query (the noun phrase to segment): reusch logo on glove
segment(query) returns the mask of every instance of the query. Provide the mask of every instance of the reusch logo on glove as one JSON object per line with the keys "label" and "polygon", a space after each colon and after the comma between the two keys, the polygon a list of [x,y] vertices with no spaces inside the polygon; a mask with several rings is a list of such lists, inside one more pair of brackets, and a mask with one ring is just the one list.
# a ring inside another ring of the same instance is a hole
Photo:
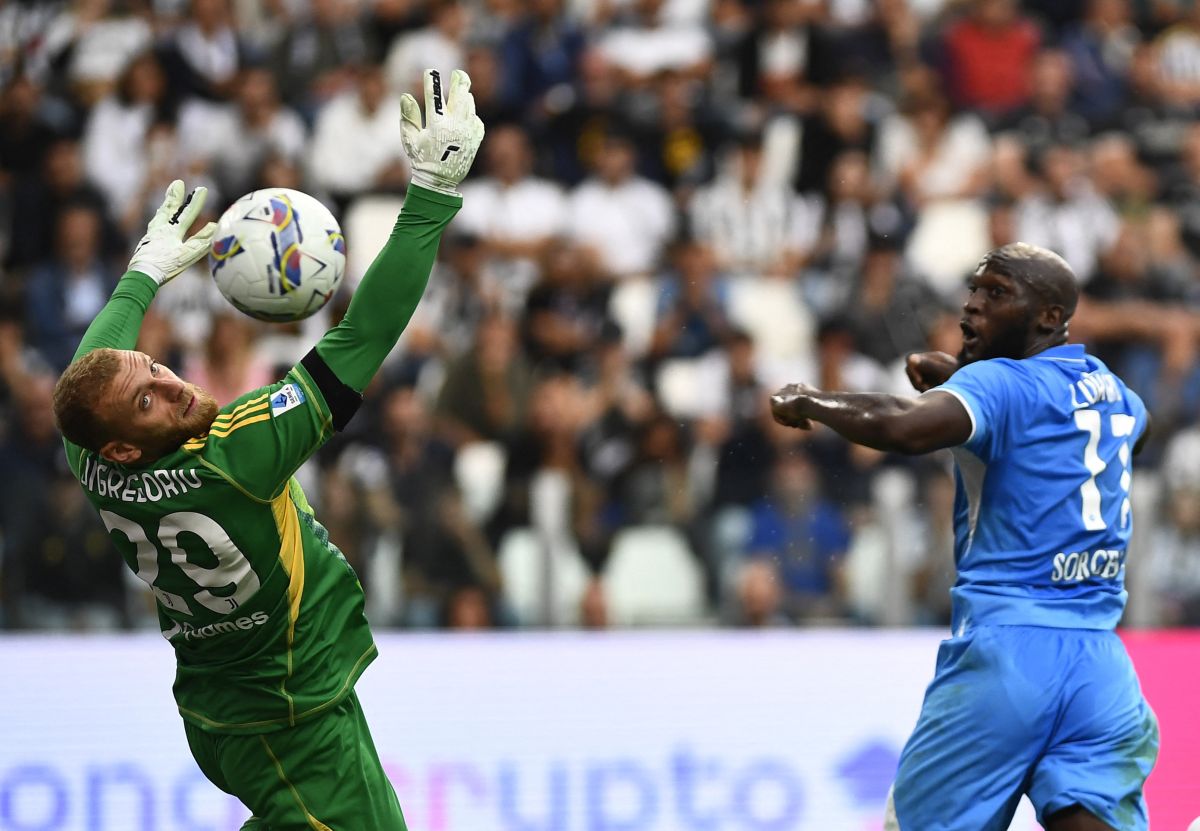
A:
{"label": "reusch logo on glove", "polygon": [[431,71],[434,109],[438,115],[443,114],[442,93],[440,78],[440,73],[437,71]]}

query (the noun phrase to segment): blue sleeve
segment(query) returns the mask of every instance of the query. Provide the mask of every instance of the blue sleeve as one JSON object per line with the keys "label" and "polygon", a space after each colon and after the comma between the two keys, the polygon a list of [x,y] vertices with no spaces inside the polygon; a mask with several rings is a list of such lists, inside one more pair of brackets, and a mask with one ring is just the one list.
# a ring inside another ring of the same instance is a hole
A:
{"label": "blue sleeve", "polygon": [[967,408],[972,424],[972,433],[963,446],[984,461],[990,461],[1003,453],[1008,443],[1008,437],[1018,420],[1015,415],[1020,412],[1028,384],[1022,384],[1016,362],[1008,359],[991,359],[969,364],[961,368],[944,384],[934,389],[952,394]]}

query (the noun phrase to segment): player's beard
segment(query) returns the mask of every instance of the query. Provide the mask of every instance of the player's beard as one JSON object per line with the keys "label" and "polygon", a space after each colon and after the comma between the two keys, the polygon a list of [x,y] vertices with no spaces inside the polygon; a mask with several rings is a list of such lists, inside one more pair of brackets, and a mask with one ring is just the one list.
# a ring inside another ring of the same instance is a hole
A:
{"label": "player's beard", "polygon": [[[205,390],[193,384],[189,384],[189,392],[195,396],[195,404],[190,412],[181,419],[169,425],[151,430],[150,435],[142,438],[148,456],[156,460],[174,451],[190,438],[203,434],[209,430],[219,410],[219,405],[213,396]],[[190,402],[191,394],[184,397]]]}
{"label": "player's beard", "polygon": [[957,356],[960,366],[977,361],[998,358],[1020,359],[1025,357],[1035,316],[1031,311],[1022,319],[1000,329],[992,330],[987,338],[981,340],[975,354],[968,356],[964,348]]}

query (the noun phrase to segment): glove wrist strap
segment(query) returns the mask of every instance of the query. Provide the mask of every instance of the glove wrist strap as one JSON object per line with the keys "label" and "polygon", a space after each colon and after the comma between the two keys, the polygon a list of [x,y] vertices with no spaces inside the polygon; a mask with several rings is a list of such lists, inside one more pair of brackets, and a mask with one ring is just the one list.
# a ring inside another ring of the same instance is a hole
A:
{"label": "glove wrist strap", "polygon": [[149,262],[134,260],[129,263],[128,271],[134,271],[144,274],[154,281],[160,288],[169,278],[162,268]]}
{"label": "glove wrist strap", "polygon": [[425,171],[417,170],[412,172],[411,182],[427,189],[435,191],[450,196],[461,197],[461,193],[457,190],[457,183],[443,178],[434,176]]}

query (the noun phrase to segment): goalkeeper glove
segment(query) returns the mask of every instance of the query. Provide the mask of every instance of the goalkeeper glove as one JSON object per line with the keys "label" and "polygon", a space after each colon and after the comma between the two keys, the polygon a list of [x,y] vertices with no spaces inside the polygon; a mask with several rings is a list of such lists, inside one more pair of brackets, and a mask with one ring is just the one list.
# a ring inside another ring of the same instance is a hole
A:
{"label": "goalkeeper glove", "polygon": [[135,249],[127,270],[145,274],[161,286],[188,268],[207,254],[217,225],[211,221],[189,239],[184,240],[184,236],[202,210],[208,190],[201,186],[185,196],[185,184],[177,179],[168,186],[163,203],[148,224],[146,232]]}
{"label": "goalkeeper glove", "polygon": [[437,70],[426,70],[424,74],[425,103],[425,126],[422,127],[421,111],[415,99],[408,93],[401,96],[401,125],[402,141],[413,168],[412,181],[420,186],[449,195],[459,195],[457,187],[469,170],[484,135],[484,125],[475,113],[475,103],[470,91],[470,78],[463,70],[453,70],[443,103],[441,75]]}

